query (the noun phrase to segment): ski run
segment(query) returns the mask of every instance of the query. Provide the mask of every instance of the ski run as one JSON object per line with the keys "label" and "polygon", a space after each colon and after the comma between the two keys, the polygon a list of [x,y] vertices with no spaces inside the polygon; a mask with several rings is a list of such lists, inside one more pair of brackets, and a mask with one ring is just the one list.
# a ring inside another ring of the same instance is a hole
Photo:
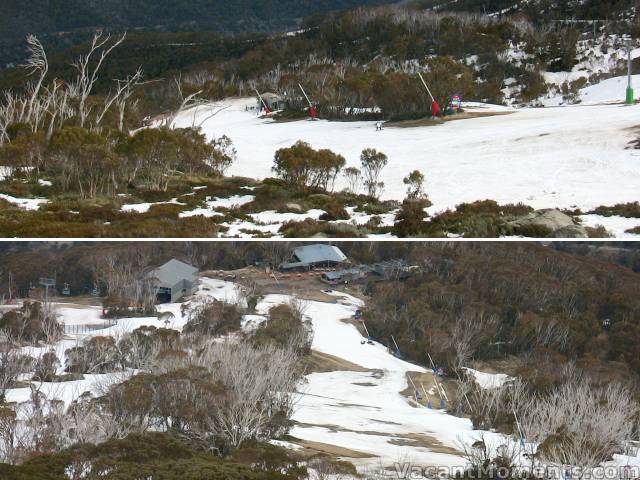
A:
{"label": "ski run", "polygon": [[[174,127],[200,126],[209,139],[229,135],[237,149],[238,158],[228,174],[261,179],[273,176],[272,166],[275,152],[302,140],[317,148],[328,148],[345,157],[348,166],[359,167],[361,150],[372,147],[389,155],[389,164],[381,175],[385,184],[382,199],[402,200],[407,192],[403,180],[412,170],[419,170],[426,175],[426,190],[433,205],[427,213],[435,214],[464,203],[490,199],[502,204],[522,203],[537,209],[554,208],[589,212],[598,207],[637,201],[640,182],[640,152],[630,146],[637,137],[640,118],[640,105],[625,106],[619,100],[627,78],[617,76],[579,91],[583,104],[540,108],[516,108],[472,102],[463,104],[465,111],[481,117],[448,121],[438,125],[408,127],[388,126],[377,132],[376,122],[353,122],[311,121],[279,122],[257,116],[255,97],[230,99],[211,107],[202,106],[183,112],[176,120]],[[616,237],[638,237],[624,232],[640,225],[640,219],[586,215],[580,219],[588,226],[603,225]],[[339,177],[334,188],[339,191],[347,186],[345,180]],[[551,98],[544,101],[548,105],[560,105],[563,101]],[[321,212],[310,212],[300,218],[317,218]],[[221,111],[209,119],[212,109]],[[276,224],[288,219],[275,219]]]}

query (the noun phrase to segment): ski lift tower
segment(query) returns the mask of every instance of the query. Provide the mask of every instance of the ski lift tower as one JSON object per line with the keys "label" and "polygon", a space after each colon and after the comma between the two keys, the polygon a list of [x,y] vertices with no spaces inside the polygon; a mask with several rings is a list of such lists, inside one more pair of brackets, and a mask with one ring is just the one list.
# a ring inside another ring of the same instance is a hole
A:
{"label": "ski lift tower", "polygon": [[49,278],[41,277],[39,280],[39,284],[45,288],[45,300],[44,298],[45,312],[47,312],[48,314],[49,308],[49,296],[48,292],[50,287],[55,287],[56,282],[54,278]]}
{"label": "ski lift tower", "polygon": [[628,84],[626,94],[626,105],[633,105],[635,100],[635,93],[633,88],[632,77],[632,45],[630,40],[627,45],[628,67]]}

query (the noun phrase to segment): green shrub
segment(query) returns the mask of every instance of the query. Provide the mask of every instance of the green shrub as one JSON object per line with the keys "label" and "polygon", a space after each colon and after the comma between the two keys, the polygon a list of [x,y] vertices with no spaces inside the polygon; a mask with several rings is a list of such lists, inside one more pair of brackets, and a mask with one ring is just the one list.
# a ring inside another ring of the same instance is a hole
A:
{"label": "green shrub", "polygon": [[[196,446],[165,433],[147,433],[145,434],[132,434],[122,440],[111,440],[99,445],[86,444],[74,446],[58,454],[38,456],[19,466],[0,465],[0,477],[4,480],[68,480],[70,472],[82,472],[83,478],[99,478],[107,480],[127,480],[149,478],[168,480],[301,480],[307,476],[305,467],[298,467],[288,453],[277,447],[263,447],[276,461],[268,461],[268,454],[260,457],[267,460],[257,467],[253,467],[250,463],[243,464],[241,459],[222,458],[201,450]],[[82,470],[89,464],[90,472]],[[275,467],[269,469],[270,464],[279,466],[283,469]]]}
{"label": "green shrub", "polygon": [[213,300],[202,306],[192,313],[190,319],[183,328],[183,332],[187,334],[195,334],[199,336],[217,336],[239,331],[241,327],[242,314],[236,305],[227,303],[222,301]]}
{"label": "green shrub", "polygon": [[597,208],[591,213],[607,217],[614,216],[619,216],[627,218],[640,218],[640,202],[632,202],[634,203],[618,204],[611,207],[602,206]]}

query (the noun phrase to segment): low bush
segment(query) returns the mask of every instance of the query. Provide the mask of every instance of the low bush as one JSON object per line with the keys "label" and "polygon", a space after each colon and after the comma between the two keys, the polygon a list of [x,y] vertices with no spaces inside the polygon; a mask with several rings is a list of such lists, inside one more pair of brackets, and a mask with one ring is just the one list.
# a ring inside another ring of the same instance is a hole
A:
{"label": "low bush", "polygon": [[302,312],[298,311],[293,307],[289,305],[279,305],[272,307],[269,311],[269,317],[267,321],[263,322],[251,337],[251,341],[258,346],[260,346],[271,343],[281,347],[293,347],[300,355],[306,355],[310,353],[312,334],[312,329],[310,323],[302,319]]}
{"label": "low bush", "polygon": [[324,236],[334,238],[362,238],[367,236],[368,232],[365,230],[349,224],[336,224],[321,222],[311,219],[306,219],[299,222],[294,221],[286,222],[280,227],[279,231],[285,238],[310,238],[316,236]]}
{"label": "low bush", "polygon": [[189,320],[183,328],[183,332],[187,334],[193,334],[201,336],[213,336],[226,334],[240,330],[242,315],[237,305],[216,300],[212,300],[199,306],[192,312]]}
{"label": "low bush", "polygon": [[65,351],[66,359],[65,371],[69,373],[105,373],[115,371],[121,369],[123,360],[113,337],[103,337],[97,336],[91,338],[81,346],[73,347]]}
{"label": "low bush", "polygon": [[[307,477],[306,469],[296,465],[289,453],[277,447],[269,446],[261,447],[275,459],[263,463],[274,467],[259,470],[249,461],[243,463],[243,458],[222,458],[211,453],[203,451],[195,445],[166,433],[148,433],[144,434],[132,434],[123,439],[111,440],[99,445],[85,444],[77,445],[55,455],[42,455],[29,460],[19,467],[0,464],[0,477],[7,480],[67,480],[71,478],[102,478],[106,480],[126,480],[141,478],[160,478],[167,480],[301,480]],[[253,458],[268,458],[267,454]]]}
{"label": "low bush", "polygon": [[603,206],[597,208],[593,211],[589,213],[591,213],[607,217],[614,216],[619,216],[627,218],[640,218],[640,202],[632,202],[634,203],[618,204],[611,207]]}

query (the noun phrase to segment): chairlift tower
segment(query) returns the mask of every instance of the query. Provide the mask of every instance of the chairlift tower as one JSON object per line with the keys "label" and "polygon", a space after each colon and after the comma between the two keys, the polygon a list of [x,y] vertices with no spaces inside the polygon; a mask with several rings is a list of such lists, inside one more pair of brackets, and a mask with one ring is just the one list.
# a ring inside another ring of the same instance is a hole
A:
{"label": "chairlift tower", "polygon": [[56,282],[54,278],[49,278],[41,277],[39,280],[39,284],[45,288],[45,297],[44,302],[45,308],[45,312],[48,313],[49,309],[49,288],[51,287],[55,287]]}

